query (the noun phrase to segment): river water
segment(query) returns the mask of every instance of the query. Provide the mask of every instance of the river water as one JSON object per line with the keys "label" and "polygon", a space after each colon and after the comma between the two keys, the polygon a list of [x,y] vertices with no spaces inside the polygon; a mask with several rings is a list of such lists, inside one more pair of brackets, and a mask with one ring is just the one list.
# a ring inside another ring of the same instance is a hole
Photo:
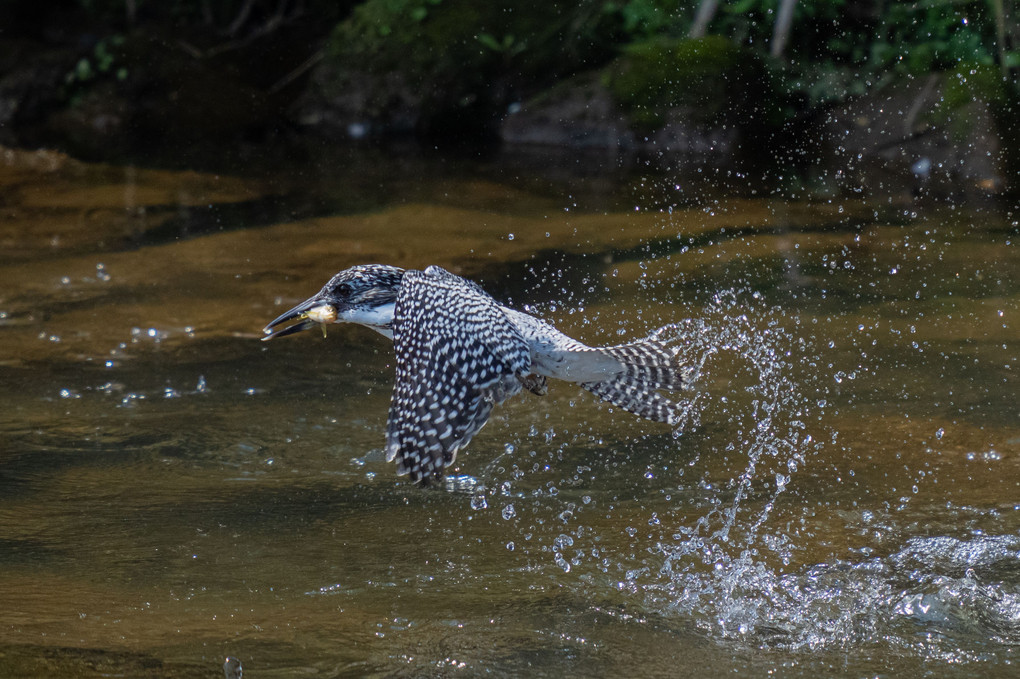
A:
{"label": "river water", "polygon": [[[54,154],[5,152],[0,172],[0,676],[220,677],[225,656],[237,657],[249,676],[778,676],[1015,677],[1020,659],[1020,410],[1017,385],[1017,318],[1020,302],[1017,208],[992,199],[914,200],[907,191],[861,197],[845,187],[750,188],[741,177],[586,171],[584,162],[449,161],[341,151],[324,161],[232,162],[206,171],[89,165]],[[260,343],[261,326],[348,266],[368,261],[418,268],[436,263],[475,280],[500,300],[532,311],[588,343],[619,343],[668,325],[700,372],[677,430],[617,412],[569,384],[553,384],[544,398],[526,394],[504,405],[458,459],[448,489],[414,489],[383,460],[382,447],[393,369],[392,346],[377,334],[351,326]]]}

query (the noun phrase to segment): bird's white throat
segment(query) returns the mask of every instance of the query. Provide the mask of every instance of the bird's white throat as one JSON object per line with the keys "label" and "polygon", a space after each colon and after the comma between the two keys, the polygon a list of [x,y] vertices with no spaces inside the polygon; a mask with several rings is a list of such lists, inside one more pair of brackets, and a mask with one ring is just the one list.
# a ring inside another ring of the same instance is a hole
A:
{"label": "bird's white throat", "polygon": [[354,307],[341,312],[338,317],[338,322],[347,322],[361,324],[378,332],[388,338],[393,339],[392,325],[394,318],[394,303],[373,307]]}

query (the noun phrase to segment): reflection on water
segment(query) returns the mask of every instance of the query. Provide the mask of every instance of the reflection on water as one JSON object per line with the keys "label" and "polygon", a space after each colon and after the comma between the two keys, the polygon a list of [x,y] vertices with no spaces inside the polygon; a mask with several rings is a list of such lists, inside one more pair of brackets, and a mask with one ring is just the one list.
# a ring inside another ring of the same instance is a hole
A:
{"label": "reflection on water", "polygon": [[[713,184],[643,178],[631,183],[545,175],[519,166],[427,162],[395,172],[392,160],[318,174],[313,183],[285,173],[251,177],[85,166],[54,155],[5,155],[0,313],[0,676],[217,676],[232,656],[253,676],[474,675],[676,675],[678,658],[691,675],[1014,676],[1020,642],[1020,413],[1016,404],[1017,222],[995,206],[740,197]],[[412,488],[383,459],[381,450],[392,375],[391,345],[358,327],[266,344],[258,341],[260,327],[344,266],[374,260],[412,268],[437,263],[480,281],[493,294],[548,318],[564,331],[593,343],[618,343],[663,326],[684,339],[685,358],[702,369],[678,431],[617,412],[568,384],[506,403],[460,458],[455,474],[477,481],[445,492]]]}

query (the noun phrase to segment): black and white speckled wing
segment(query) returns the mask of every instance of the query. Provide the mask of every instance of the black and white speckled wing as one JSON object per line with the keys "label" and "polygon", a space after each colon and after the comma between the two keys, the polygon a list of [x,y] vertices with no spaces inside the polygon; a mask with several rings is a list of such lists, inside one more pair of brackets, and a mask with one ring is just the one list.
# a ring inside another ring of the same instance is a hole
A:
{"label": "black and white speckled wing", "polygon": [[410,270],[405,273],[394,311],[393,334],[396,357],[396,379],[388,417],[386,454],[388,461],[398,460],[398,473],[406,473],[416,482],[442,476],[444,467],[452,463],[458,450],[467,444],[486,422],[493,406],[521,390],[520,378],[529,372],[531,361],[528,345],[494,300],[478,286],[438,267],[430,267],[423,272]]}

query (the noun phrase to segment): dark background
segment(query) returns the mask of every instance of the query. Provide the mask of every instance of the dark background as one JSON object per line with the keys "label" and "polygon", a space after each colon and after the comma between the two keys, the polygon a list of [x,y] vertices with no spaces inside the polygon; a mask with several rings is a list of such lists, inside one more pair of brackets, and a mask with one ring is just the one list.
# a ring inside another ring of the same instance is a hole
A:
{"label": "dark background", "polygon": [[558,2],[527,0],[369,0],[365,2],[318,0],[8,0],[0,6],[0,145],[55,148],[89,159],[200,165],[243,145],[286,147],[296,141],[405,143],[478,155],[517,144],[622,151],[666,163],[693,156],[702,165],[805,174],[845,166],[865,175],[870,163],[925,181],[934,173],[951,190],[999,192],[1015,190],[1020,32],[1014,0],[833,1],[744,0],[737,2],[641,0]]}

